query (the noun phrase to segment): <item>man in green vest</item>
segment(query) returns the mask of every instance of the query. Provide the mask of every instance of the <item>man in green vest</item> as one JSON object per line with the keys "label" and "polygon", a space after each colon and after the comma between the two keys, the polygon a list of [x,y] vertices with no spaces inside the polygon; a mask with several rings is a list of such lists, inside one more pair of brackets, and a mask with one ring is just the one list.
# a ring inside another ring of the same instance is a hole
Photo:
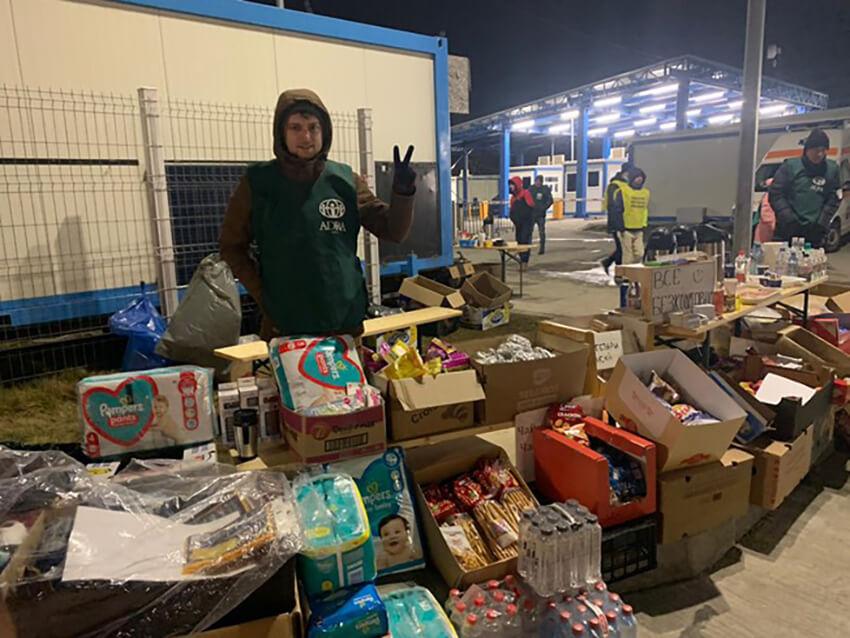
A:
{"label": "man in green vest", "polygon": [[768,192],[769,202],[776,214],[776,225],[774,240],[789,241],[794,237],[803,237],[815,247],[821,247],[827,237],[833,217],[839,206],[837,192],[840,186],[840,172],[837,164],[827,158],[830,142],[826,132],[815,128],[806,139],[802,156],[785,160],[776,173]]}
{"label": "man in green vest", "polygon": [[413,149],[409,147],[403,160],[395,146],[393,193],[390,205],[379,200],[350,166],[327,159],[333,132],[329,113],[318,96],[308,89],[284,91],[279,97],[273,119],[273,148],[276,159],[250,166],[232,194],[221,229],[219,253],[262,310],[261,336],[267,340],[276,335],[297,335],[360,334],[367,309],[367,292],[356,245],[361,226],[381,239],[400,243],[408,236],[412,224],[416,174],[409,164]]}
{"label": "man in green vest", "polygon": [[622,264],[637,264],[643,261],[645,249],[644,238],[644,233],[648,223],[650,192],[645,186],[646,175],[639,167],[631,167],[628,176],[628,183],[619,184],[619,191],[622,197],[623,207],[623,230],[619,232],[620,242],[622,249]]}

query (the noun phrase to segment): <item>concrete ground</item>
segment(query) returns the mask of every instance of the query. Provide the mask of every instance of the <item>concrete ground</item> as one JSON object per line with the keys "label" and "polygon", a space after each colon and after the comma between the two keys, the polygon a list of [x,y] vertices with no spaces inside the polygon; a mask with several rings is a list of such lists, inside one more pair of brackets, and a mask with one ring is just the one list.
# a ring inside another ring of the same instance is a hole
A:
{"label": "concrete ground", "polygon": [[[834,454],[828,463],[814,470],[777,511],[764,518],[709,572],[696,579],[624,595],[637,611],[641,637],[686,638],[706,638],[800,636],[850,636],[850,540],[850,489],[846,455]],[[614,307],[618,301],[617,288],[571,280],[570,273],[592,269],[597,261],[613,249],[600,222],[565,220],[548,224],[547,255],[532,254],[523,297],[514,301],[517,311],[552,317],[586,315]],[[830,276],[833,281],[850,281],[850,246],[830,256]],[[464,249],[465,256],[476,262],[497,261],[497,253]],[[513,453],[513,432],[506,431],[487,436]],[[515,265],[509,267],[508,282],[517,290],[518,273]]]}

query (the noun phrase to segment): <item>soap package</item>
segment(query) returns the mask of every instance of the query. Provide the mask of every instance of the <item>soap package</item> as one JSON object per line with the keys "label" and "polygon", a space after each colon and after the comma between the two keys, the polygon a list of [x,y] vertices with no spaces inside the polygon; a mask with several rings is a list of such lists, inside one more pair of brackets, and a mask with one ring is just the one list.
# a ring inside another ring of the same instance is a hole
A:
{"label": "soap package", "polygon": [[82,426],[84,452],[91,458],[109,457],[145,450],[191,445],[212,440],[214,434],[213,373],[211,369],[189,366],[178,366],[135,372],[127,372],[83,378],[77,385],[79,418]]}

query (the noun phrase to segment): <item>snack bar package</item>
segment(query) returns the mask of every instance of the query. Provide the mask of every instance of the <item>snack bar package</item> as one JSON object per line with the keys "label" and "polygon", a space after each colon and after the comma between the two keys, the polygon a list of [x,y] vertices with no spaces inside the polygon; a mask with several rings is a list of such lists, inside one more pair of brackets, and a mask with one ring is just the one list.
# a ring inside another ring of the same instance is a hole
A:
{"label": "snack bar package", "polygon": [[357,588],[343,589],[326,596],[310,599],[310,620],[307,633],[308,638],[381,638],[389,632],[387,612],[377,590],[372,583]]}
{"label": "snack bar package", "polygon": [[324,338],[310,337],[281,337],[273,339],[270,345],[270,356],[283,403],[288,408],[297,412],[345,398],[349,384],[365,384],[365,374],[351,336],[333,336]]}
{"label": "snack bar package", "polygon": [[304,530],[305,540],[304,548],[299,556],[299,570],[307,592],[311,595],[331,592],[343,588],[374,580],[376,573],[375,556],[367,513],[356,482],[350,475],[330,472],[317,475],[303,474],[294,479],[294,487],[298,509]]}
{"label": "snack bar package", "polygon": [[393,447],[378,455],[346,460],[325,466],[328,472],[343,472],[352,476],[357,484],[367,512],[376,555],[378,574],[382,575],[422,568],[425,562],[420,535],[406,472],[403,449],[399,447]]}
{"label": "snack bar package", "polygon": [[214,427],[214,414],[212,394],[213,382],[213,370],[191,366],[181,366],[83,378],[77,385],[79,415],[83,433],[83,449],[90,458],[108,457],[140,451],[195,444],[212,440]]}

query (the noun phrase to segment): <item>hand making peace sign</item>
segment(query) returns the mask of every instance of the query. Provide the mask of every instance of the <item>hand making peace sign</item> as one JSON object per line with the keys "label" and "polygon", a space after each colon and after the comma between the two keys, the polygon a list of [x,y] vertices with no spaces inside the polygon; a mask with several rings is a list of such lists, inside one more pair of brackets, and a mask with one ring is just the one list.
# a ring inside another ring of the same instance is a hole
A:
{"label": "hand making peace sign", "polygon": [[410,162],[414,149],[414,145],[409,145],[403,160],[400,159],[400,154],[399,145],[394,146],[394,161],[393,190],[398,193],[404,195],[412,195],[415,191],[415,182],[417,175],[413,168],[410,167]]}

